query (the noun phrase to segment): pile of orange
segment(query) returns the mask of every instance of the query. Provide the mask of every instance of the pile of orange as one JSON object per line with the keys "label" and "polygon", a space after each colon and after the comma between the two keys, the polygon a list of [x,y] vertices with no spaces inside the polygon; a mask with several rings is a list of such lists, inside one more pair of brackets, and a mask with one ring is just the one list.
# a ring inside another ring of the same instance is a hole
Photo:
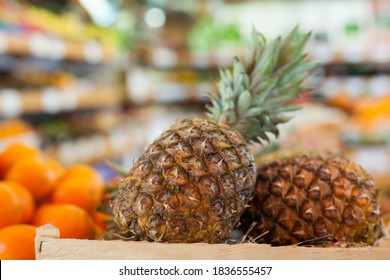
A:
{"label": "pile of orange", "polygon": [[34,259],[35,255],[34,248],[35,228],[49,223],[60,229],[60,237],[65,238],[92,239],[97,238],[99,233],[103,232],[106,226],[104,221],[107,220],[108,216],[97,212],[96,209],[102,199],[104,191],[103,180],[98,172],[88,165],[80,164],[65,168],[59,163],[44,156],[38,149],[21,144],[14,144],[0,154],[0,259]]}

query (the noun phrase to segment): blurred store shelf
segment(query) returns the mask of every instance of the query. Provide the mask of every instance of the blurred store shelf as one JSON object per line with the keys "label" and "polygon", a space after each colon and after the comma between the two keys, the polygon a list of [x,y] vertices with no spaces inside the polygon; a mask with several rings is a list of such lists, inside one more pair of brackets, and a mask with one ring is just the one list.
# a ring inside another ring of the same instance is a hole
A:
{"label": "blurred store shelf", "polygon": [[138,126],[124,125],[111,130],[113,131],[105,133],[97,133],[82,137],[66,140],[58,144],[52,145],[44,149],[44,152],[51,157],[57,159],[65,165],[71,165],[77,163],[94,163],[117,157],[122,157],[131,151],[143,148],[145,140],[142,133],[142,128]]}
{"label": "blurred store shelf", "polygon": [[129,85],[128,98],[133,104],[158,103],[169,103],[192,102],[197,102],[201,103],[206,101],[207,93],[215,91],[215,86],[210,82],[206,82],[193,84],[177,83],[166,82],[164,83],[143,85],[138,83]]}
{"label": "blurred store shelf", "polygon": [[40,143],[40,141],[38,135],[33,130],[29,132],[22,133],[8,137],[1,137],[0,140],[0,152],[4,151],[7,147],[13,144],[18,143],[23,143],[31,146],[38,147],[39,147]]}
{"label": "blurred store shelf", "polygon": [[335,47],[331,45],[317,45],[313,46],[309,49],[309,53],[312,58],[319,62],[323,64],[390,64],[390,59],[389,44],[372,44],[368,45],[364,44],[355,44],[357,45],[344,46],[343,48]]}
{"label": "blurred store shelf", "polygon": [[[235,56],[243,57],[243,50],[239,49],[235,50],[223,48],[209,52],[197,52],[184,49],[176,49],[164,46],[138,46],[133,49],[132,55],[136,58],[138,62],[158,68],[165,69],[174,69],[179,68],[201,70],[216,69],[220,67],[226,67],[230,65]],[[369,47],[346,47],[342,49],[337,49],[330,46],[318,46],[308,49],[309,55],[312,59],[317,61],[324,66],[337,64],[338,65],[343,64],[347,65],[352,64],[367,64],[381,66],[390,64],[390,57],[389,46],[380,46],[376,45]]]}
{"label": "blurred store shelf", "polygon": [[351,98],[355,98],[365,96],[373,97],[378,98],[388,96],[390,95],[390,76],[383,75],[367,76],[359,76],[337,77],[337,76],[325,78],[320,84],[320,88],[318,90],[319,94],[320,94],[326,98],[331,98],[340,95],[345,94]]}
{"label": "blurred store shelf", "polygon": [[0,117],[14,117],[27,114],[47,113],[52,114],[63,112],[67,112],[82,109],[116,106],[123,101],[123,96],[121,91],[118,87],[106,86],[84,85],[76,85],[72,87],[60,88],[50,87],[38,90],[0,89]]}
{"label": "blurred store shelf", "polygon": [[197,70],[210,69],[214,69],[231,65],[234,57],[241,52],[227,49],[222,49],[211,52],[192,52],[186,49],[176,50],[173,48],[162,46],[139,46],[133,48],[133,56],[140,62],[158,68],[167,69],[184,68]]}
{"label": "blurred store shelf", "polygon": [[20,35],[1,32],[0,35],[0,55],[29,56],[57,61],[65,60],[74,61],[80,61],[92,64],[107,63],[112,61],[115,52],[96,41],[79,42],[67,40],[58,37],[35,33],[27,35],[25,34]]}

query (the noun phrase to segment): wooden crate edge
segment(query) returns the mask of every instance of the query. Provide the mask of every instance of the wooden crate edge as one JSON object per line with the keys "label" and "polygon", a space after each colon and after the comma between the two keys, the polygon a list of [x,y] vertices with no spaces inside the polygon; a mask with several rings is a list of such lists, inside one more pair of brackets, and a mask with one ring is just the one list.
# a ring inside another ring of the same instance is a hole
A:
{"label": "wooden crate edge", "polygon": [[390,260],[390,241],[389,237],[382,239],[379,247],[349,248],[313,248],[292,246],[280,247],[273,247],[262,244],[254,244],[248,243],[232,245],[224,244],[213,244],[195,243],[191,244],[175,243],[158,243],[114,240],[116,241],[92,240],[64,239],[59,239],[59,230],[50,225],[46,225],[37,229],[37,234],[35,242],[36,250],[36,259],[43,260],[47,259],[74,260],[174,260],[182,259],[187,260],[300,260],[378,260],[383,259]]}

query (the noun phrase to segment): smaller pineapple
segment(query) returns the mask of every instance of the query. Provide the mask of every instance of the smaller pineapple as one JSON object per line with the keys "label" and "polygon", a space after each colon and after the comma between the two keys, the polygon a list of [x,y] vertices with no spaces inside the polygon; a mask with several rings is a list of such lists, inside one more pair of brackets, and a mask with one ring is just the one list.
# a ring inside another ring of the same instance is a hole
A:
{"label": "smaller pineapple", "polygon": [[248,228],[252,223],[256,222],[254,229],[248,234],[252,237],[263,235],[258,241],[276,245],[290,245],[306,241],[324,238],[338,242],[374,244],[379,237],[381,224],[381,214],[377,198],[378,192],[371,177],[357,164],[340,155],[330,154],[319,155],[311,154],[294,155],[286,157],[266,156],[267,160],[261,158],[257,160],[263,163],[257,167],[257,180],[254,198],[241,220],[244,229]]}

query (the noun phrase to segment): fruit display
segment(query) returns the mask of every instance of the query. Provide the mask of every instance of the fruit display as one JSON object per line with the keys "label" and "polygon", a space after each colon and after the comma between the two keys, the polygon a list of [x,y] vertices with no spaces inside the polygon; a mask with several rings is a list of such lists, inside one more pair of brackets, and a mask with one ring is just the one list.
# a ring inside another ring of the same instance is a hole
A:
{"label": "fruit display", "polygon": [[255,238],[261,235],[259,242],[269,243],[273,245],[290,245],[306,241],[315,240],[342,242],[374,244],[378,240],[381,224],[381,213],[378,198],[378,190],[369,174],[357,164],[340,155],[328,154],[321,156],[317,153],[311,154],[302,153],[294,156],[268,156],[266,160],[259,157],[258,175],[254,197],[242,219],[243,226],[248,227],[255,221],[254,229],[249,234]]}
{"label": "fruit display", "polygon": [[269,140],[266,131],[278,135],[277,125],[288,121],[281,113],[297,110],[296,106],[288,105],[300,91],[301,82],[314,70],[315,64],[307,61],[303,49],[310,35],[300,35],[296,27],[285,38],[278,38],[268,44],[261,34],[253,32],[253,48],[248,53],[247,61],[236,58],[232,70],[221,70],[217,94],[210,94],[211,103],[208,107],[207,119],[185,119],[177,122],[152,143],[134,165],[128,176],[120,185],[113,207],[114,220],[123,236],[129,238],[168,242],[197,242],[220,243],[237,225],[241,215],[252,196],[256,176],[253,158],[248,149],[248,144],[254,142],[261,143]]}
{"label": "fruit display", "polygon": [[106,221],[109,217],[96,211],[103,197],[105,189],[102,176],[91,166],[83,164],[77,164],[65,168],[58,162],[45,156],[41,151],[25,144],[18,143],[11,145],[0,154],[0,202],[1,206],[0,211],[0,259],[35,259],[34,243],[35,231],[37,227],[47,224],[52,224],[61,230],[61,237],[66,238],[93,239],[101,237],[104,231]]}
{"label": "fruit display", "polygon": [[[356,1],[288,1],[121,1],[100,1],[0,0],[0,260],[87,259],[225,259],[389,259],[390,229],[390,56],[389,15],[384,0]],[[327,22],[319,15],[327,15]]]}

